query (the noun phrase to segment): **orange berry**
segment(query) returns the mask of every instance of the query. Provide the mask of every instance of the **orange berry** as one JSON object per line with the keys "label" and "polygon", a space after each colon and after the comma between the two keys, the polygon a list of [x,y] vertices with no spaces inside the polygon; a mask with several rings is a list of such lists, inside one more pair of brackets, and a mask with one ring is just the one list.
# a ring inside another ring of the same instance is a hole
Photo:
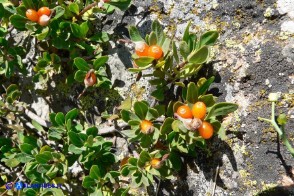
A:
{"label": "orange berry", "polygon": [[156,45],[153,45],[149,47],[148,51],[148,55],[149,57],[153,57],[155,59],[159,59],[163,56],[163,52],[161,47]]}
{"label": "orange berry", "polygon": [[51,10],[47,7],[42,7],[37,11],[39,12],[37,12],[39,16],[45,15],[50,16],[51,12]]}
{"label": "orange berry", "polygon": [[26,17],[30,20],[34,22],[37,22],[39,18],[38,14],[36,13],[38,12],[32,9],[28,9],[26,12]]}
{"label": "orange berry", "polygon": [[149,134],[153,132],[154,130],[154,128],[152,122],[151,122],[147,120],[143,120],[140,125],[141,131],[143,134]]}
{"label": "orange berry", "polygon": [[95,83],[96,85],[97,79],[97,78],[94,72],[95,71],[91,69],[86,75],[84,81],[84,83],[86,87],[93,86]]}
{"label": "orange berry", "polygon": [[213,135],[214,130],[212,125],[209,123],[205,121],[204,122],[203,120],[202,125],[198,130],[201,137],[202,135],[202,138],[207,139],[211,138]]}
{"label": "orange berry", "polygon": [[50,18],[50,17],[46,15],[43,15],[39,17],[38,24],[42,26],[47,26],[49,22]]}
{"label": "orange berry", "polygon": [[202,102],[197,102],[193,105],[192,110],[193,116],[196,118],[203,119],[204,119],[204,118],[206,114],[206,105]]}
{"label": "orange berry", "polygon": [[177,114],[181,117],[186,119],[190,118],[193,118],[193,115],[191,110],[187,105],[184,105],[180,106],[177,110]]}
{"label": "orange berry", "polygon": [[139,57],[144,56],[148,56],[148,51],[149,47],[145,42],[141,41],[137,42],[135,42],[135,51],[136,53]]}
{"label": "orange berry", "polygon": [[161,160],[158,158],[153,158],[150,163],[153,168],[157,169],[161,168],[162,164]]}

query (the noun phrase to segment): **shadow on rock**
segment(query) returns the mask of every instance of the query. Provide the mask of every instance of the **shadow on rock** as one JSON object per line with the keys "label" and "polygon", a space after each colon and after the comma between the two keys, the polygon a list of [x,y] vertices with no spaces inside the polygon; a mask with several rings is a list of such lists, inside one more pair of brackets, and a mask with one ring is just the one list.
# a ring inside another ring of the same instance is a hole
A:
{"label": "shadow on rock", "polygon": [[[207,150],[195,149],[200,152],[194,157],[184,157],[183,165],[181,170],[178,173],[176,181],[172,182],[168,180],[161,182],[160,189],[158,195],[167,195],[188,196],[197,195],[202,188],[198,177],[191,177],[197,175],[202,171],[206,181],[214,181],[216,174],[217,168],[222,166],[222,158],[225,154],[227,156],[234,171],[237,171],[237,163],[235,157],[231,148],[227,143],[215,137],[208,145],[212,147]],[[217,173],[216,185],[224,189],[228,189],[227,188],[220,176]],[[198,180],[194,182],[190,180],[196,179]],[[210,186],[209,189],[204,191],[210,191]]]}

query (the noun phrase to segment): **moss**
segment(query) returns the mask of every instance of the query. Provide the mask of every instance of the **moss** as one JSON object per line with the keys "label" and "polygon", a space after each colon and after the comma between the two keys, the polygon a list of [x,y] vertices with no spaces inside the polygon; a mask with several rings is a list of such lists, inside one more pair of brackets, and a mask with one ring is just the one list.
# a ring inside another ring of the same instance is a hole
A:
{"label": "moss", "polygon": [[94,96],[90,94],[83,96],[80,98],[80,102],[82,110],[88,110],[94,108],[94,107],[96,104],[95,96]]}

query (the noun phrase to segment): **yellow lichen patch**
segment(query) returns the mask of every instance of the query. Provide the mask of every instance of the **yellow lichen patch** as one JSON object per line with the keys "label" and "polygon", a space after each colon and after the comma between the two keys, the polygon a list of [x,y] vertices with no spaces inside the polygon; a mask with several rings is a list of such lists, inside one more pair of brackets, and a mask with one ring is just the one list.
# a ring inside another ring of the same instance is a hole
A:
{"label": "yellow lichen patch", "polygon": [[269,7],[265,10],[264,15],[266,17],[271,17],[274,12],[274,10],[270,7]]}
{"label": "yellow lichen patch", "polygon": [[236,143],[233,147],[233,150],[235,153],[240,152],[244,155],[246,156],[250,154],[246,151],[246,147],[243,143],[241,147],[240,145]]}

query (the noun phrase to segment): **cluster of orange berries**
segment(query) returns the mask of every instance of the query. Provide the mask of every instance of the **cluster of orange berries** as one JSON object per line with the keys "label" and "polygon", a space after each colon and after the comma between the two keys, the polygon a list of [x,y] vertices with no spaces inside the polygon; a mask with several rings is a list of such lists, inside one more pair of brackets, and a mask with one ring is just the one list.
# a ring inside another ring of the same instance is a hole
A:
{"label": "cluster of orange berries", "polygon": [[38,22],[37,23],[42,26],[47,26],[49,22],[50,18],[51,10],[47,7],[42,7],[37,11],[33,9],[28,9],[26,12],[26,17],[30,20],[34,22]]}
{"label": "cluster of orange berries", "polygon": [[161,47],[157,45],[153,45],[149,46],[149,45],[142,41],[140,41],[135,43],[135,53],[140,57],[152,57],[157,60],[161,58],[163,55],[163,51]]}
{"label": "cluster of orange berries", "polygon": [[181,117],[185,119],[189,119],[196,118],[200,119],[202,121],[202,125],[198,128],[199,134],[201,136],[205,139],[208,139],[212,137],[214,130],[213,131],[213,126],[209,123],[203,120],[205,119],[207,109],[205,103],[198,101],[200,102],[196,102],[192,107],[192,111],[189,106],[185,105],[180,106],[177,110],[177,114]]}

